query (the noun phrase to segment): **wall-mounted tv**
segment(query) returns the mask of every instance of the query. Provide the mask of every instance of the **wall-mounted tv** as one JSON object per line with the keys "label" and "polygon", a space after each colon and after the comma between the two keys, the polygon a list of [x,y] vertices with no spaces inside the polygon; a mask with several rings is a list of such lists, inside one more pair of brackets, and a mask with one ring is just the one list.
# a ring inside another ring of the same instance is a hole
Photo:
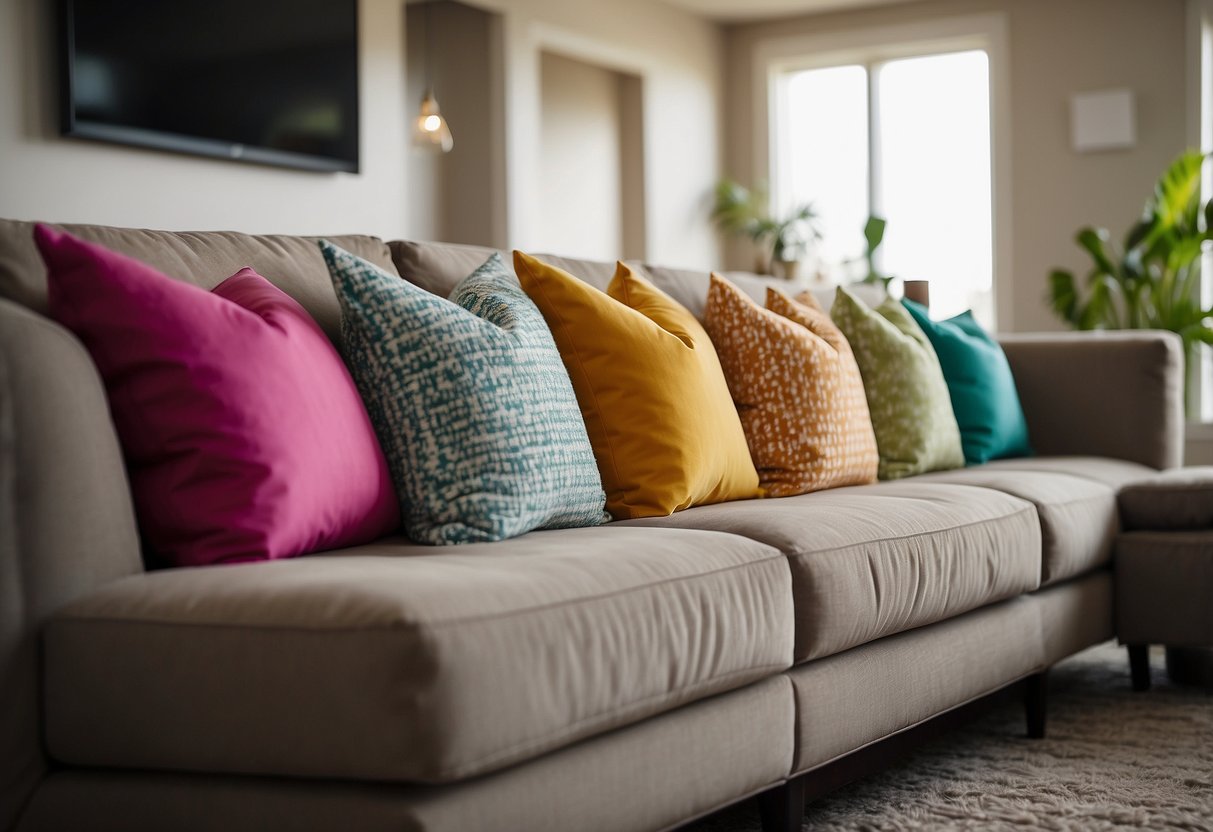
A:
{"label": "wall-mounted tv", "polygon": [[317,171],[358,171],[359,157],[357,0],[80,0],[61,0],[62,134],[70,136]]}

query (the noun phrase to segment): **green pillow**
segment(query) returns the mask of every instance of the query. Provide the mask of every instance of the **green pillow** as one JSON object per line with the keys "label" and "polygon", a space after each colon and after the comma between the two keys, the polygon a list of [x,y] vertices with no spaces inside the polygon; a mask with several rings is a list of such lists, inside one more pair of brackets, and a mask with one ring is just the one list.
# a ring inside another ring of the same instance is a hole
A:
{"label": "green pillow", "polygon": [[545,320],[498,254],[458,284],[447,301],[322,240],[321,245],[341,307],[343,350],[384,450],[410,538],[424,544],[447,544],[502,540],[538,528],[562,528],[594,525],[605,521],[605,493],[574,390]]}
{"label": "green pillow", "polygon": [[956,468],[964,465],[960,434],[947,387],[938,359],[927,337],[902,305],[889,297],[874,311],[840,286],[830,316],[847,338],[860,368],[878,447],[880,480],[894,479],[935,470]]}
{"label": "green pillow", "polygon": [[931,321],[926,307],[905,299],[904,305],[929,339],[939,359],[948,387],[955,416],[959,426],[965,459],[968,464],[978,464],[1001,458],[1030,455],[1027,426],[1013,376],[1005,354],[997,342],[986,333],[968,311],[945,321]]}

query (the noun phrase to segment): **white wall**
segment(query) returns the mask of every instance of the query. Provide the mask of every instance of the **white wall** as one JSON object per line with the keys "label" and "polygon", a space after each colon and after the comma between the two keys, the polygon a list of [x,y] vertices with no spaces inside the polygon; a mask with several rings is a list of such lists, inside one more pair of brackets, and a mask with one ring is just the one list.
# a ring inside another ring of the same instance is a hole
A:
{"label": "white wall", "polygon": [[299,172],[62,138],[58,135],[58,97],[52,9],[57,4],[35,0],[0,0],[0,217],[176,229],[229,229],[260,232],[333,234],[352,230],[396,238],[404,231],[405,184],[403,174],[405,131],[403,99],[403,9],[397,0],[362,0],[360,7],[362,54],[360,59],[361,173],[356,175]]}
{"label": "white wall", "polygon": [[580,258],[607,260],[622,257],[621,115],[619,74],[584,62],[545,52],[541,59],[541,137],[542,149],[540,175],[536,183],[540,201],[540,226],[537,247]]}

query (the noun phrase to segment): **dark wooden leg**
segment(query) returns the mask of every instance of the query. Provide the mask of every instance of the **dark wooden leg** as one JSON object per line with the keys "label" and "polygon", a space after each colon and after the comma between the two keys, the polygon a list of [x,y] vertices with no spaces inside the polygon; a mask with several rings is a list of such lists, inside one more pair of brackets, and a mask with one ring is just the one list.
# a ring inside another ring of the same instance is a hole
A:
{"label": "dark wooden leg", "polygon": [[763,832],[801,832],[805,807],[805,780],[802,775],[759,795],[759,800],[762,828]]}
{"label": "dark wooden leg", "polygon": [[1149,646],[1141,644],[1129,644],[1127,648],[1129,658],[1132,684],[1132,688],[1136,691],[1147,691],[1151,686],[1151,677],[1149,659]]}
{"label": "dark wooden leg", "polygon": [[1034,739],[1045,738],[1046,728],[1047,700],[1047,668],[1046,670],[1028,677],[1025,681],[1024,699],[1028,737]]}

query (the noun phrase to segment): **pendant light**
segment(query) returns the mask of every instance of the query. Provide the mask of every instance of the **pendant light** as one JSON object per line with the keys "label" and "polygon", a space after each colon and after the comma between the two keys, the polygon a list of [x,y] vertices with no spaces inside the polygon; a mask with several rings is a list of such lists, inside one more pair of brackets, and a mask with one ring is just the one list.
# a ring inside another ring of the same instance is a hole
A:
{"label": "pendant light", "polygon": [[414,144],[429,150],[448,152],[453,148],[453,137],[446,121],[441,114],[438,103],[433,91],[431,59],[433,45],[430,24],[430,2],[423,3],[425,52],[424,60],[426,85],[424,93],[414,128]]}

